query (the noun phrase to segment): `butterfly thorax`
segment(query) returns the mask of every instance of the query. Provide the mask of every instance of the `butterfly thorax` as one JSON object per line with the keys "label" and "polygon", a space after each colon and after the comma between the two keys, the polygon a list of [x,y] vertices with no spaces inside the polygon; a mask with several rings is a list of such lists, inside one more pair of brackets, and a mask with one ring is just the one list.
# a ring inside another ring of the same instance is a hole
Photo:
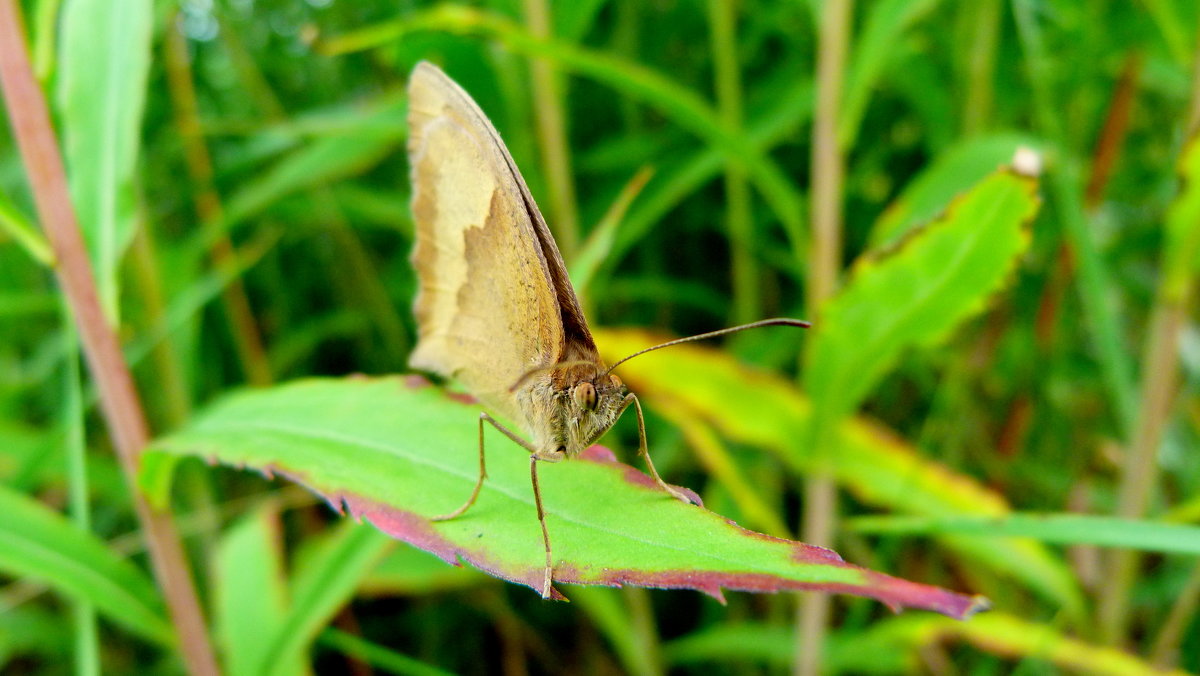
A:
{"label": "butterfly thorax", "polygon": [[535,379],[521,399],[525,411],[529,429],[538,459],[552,462],[576,456],[591,445],[613,426],[625,408],[628,389],[616,376],[603,374],[603,370],[591,365],[567,366],[550,371]]}

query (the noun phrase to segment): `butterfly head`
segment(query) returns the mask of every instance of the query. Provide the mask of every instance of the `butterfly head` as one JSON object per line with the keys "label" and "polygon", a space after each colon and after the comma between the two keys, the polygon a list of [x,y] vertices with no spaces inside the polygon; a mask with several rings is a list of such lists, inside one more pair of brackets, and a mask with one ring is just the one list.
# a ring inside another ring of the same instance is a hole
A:
{"label": "butterfly head", "polygon": [[588,369],[585,377],[565,377],[555,389],[554,403],[550,418],[550,451],[555,455],[566,457],[576,456],[600,438],[617,420],[627,405],[626,398],[630,391],[616,375],[603,373],[594,369]]}

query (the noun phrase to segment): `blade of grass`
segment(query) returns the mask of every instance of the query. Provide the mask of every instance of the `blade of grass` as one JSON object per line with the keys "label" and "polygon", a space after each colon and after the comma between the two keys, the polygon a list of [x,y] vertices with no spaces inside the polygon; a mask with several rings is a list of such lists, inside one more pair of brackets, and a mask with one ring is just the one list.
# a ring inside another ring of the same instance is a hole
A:
{"label": "blade of grass", "polygon": [[392,673],[408,676],[453,676],[453,672],[446,671],[366,640],[362,638],[334,628],[325,628],[318,638],[318,643],[346,654],[358,658],[379,669]]}
{"label": "blade of grass", "polygon": [[113,4],[105,0],[75,0],[65,5],[61,20],[60,60],[58,66],[58,106],[63,135],[63,147],[73,203],[89,249],[101,302],[109,318],[116,320],[119,296],[118,269],[122,255],[132,239],[135,226],[134,182],[141,135],[140,130],[150,64],[152,31],[152,0],[134,0]]}
{"label": "blade of grass", "polygon": [[119,556],[102,541],[38,502],[8,487],[0,485],[0,568],[8,575],[41,581],[68,597],[89,603],[114,622],[148,640],[164,645],[172,644],[171,628],[164,618],[159,597],[150,580],[126,559]]}
{"label": "blade of grass", "polygon": [[395,542],[372,527],[348,520],[316,546],[308,558],[297,565],[291,581],[291,609],[268,643],[253,674],[288,674],[287,668],[296,662],[337,611],[347,603],[361,581]]}
{"label": "blade of grass", "polygon": [[1140,550],[1145,552],[1200,555],[1200,527],[1140,520],[1066,513],[1050,513],[1044,514],[1017,513],[999,517],[984,517],[938,518],[903,516],[874,516],[849,518],[844,525],[847,529],[866,534],[918,534],[927,535],[956,533],[1002,537],[1029,537],[1051,544],[1087,544]]}
{"label": "blade of grass", "polygon": [[0,231],[6,234],[16,242],[37,262],[48,267],[52,265],[54,260],[53,255],[48,243],[26,216],[4,195],[0,193]]}
{"label": "blade of grass", "polygon": [[[69,498],[69,511],[72,523],[83,533],[91,533],[91,514],[88,500],[89,486],[84,421],[84,410],[77,336],[70,323],[71,319],[69,309],[63,301],[61,306],[64,328],[65,351],[68,356],[63,380],[62,421],[65,432],[65,449]],[[100,661],[95,607],[90,601],[81,598],[74,601],[72,612],[73,616],[75,673],[81,676],[100,674]]]}
{"label": "blade of grass", "polygon": [[[216,639],[221,647],[227,672],[232,676],[251,676],[258,673],[271,643],[287,616],[288,597],[282,550],[282,535],[278,515],[278,505],[273,501],[267,501],[233,524],[224,534],[216,551],[214,595],[215,601],[214,622]],[[305,664],[302,654],[292,654],[287,670],[291,673],[303,673]]]}

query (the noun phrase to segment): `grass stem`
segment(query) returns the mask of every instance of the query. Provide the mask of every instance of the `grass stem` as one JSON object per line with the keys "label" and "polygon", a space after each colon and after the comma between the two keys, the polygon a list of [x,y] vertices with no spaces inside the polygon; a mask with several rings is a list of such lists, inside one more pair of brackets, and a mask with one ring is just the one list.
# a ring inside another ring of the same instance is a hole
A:
{"label": "grass stem", "polygon": [[[845,159],[838,137],[838,121],[840,116],[853,4],[853,0],[827,0],[823,6],[818,39],[816,94],[811,157],[812,195],[811,206],[812,240],[808,261],[807,296],[808,313],[819,322],[821,306],[835,293],[841,268],[844,166]],[[813,545],[831,546],[836,517],[837,489],[827,464],[823,462],[806,478],[804,496],[804,520],[801,539]],[[796,654],[792,670],[799,676],[812,676],[820,671],[829,605],[828,595],[810,593],[802,595],[798,613]],[[828,448],[815,448],[814,453],[828,453]]]}
{"label": "grass stem", "polygon": [[[750,323],[762,316],[760,295],[761,273],[755,254],[755,236],[749,189],[744,169],[738,165],[728,162],[723,173],[726,204],[726,226],[730,242],[733,298],[732,324]],[[708,0],[708,11],[711,50],[713,54],[716,107],[722,123],[727,127],[730,134],[740,136],[743,132],[743,98],[737,42],[736,4],[727,0]]]}

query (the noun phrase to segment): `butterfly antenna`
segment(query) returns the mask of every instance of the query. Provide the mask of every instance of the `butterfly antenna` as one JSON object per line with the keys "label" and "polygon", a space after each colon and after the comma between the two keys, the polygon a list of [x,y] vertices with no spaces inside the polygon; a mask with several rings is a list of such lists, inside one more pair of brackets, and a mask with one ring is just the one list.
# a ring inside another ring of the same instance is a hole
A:
{"label": "butterfly antenna", "polygon": [[802,328],[809,328],[812,324],[806,321],[788,318],[773,318],[727,328],[673,340],[638,351],[614,363],[604,374],[605,376],[621,364],[633,358],[655,350],[680,344],[713,338],[746,330],[769,326],[790,326]]}

